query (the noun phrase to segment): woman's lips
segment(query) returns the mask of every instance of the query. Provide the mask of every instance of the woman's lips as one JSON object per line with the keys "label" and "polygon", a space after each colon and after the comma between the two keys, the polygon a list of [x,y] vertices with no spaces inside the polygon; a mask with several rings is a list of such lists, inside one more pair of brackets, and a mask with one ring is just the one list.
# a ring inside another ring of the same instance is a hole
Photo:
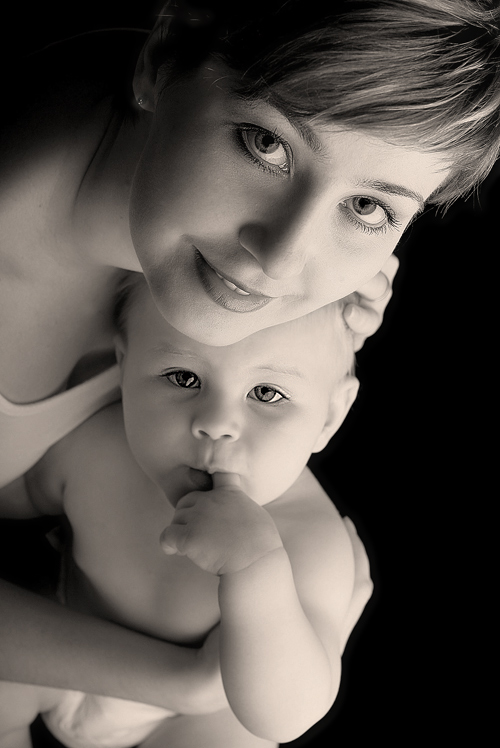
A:
{"label": "woman's lips", "polygon": [[246,296],[250,295],[250,292],[245,291],[237,286],[233,283],[227,279],[225,278],[219,273],[215,270],[214,271],[216,274],[224,283],[229,289],[234,291],[240,295],[244,295]]}
{"label": "woman's lips", "polygon": [[208,263],[201,254],[195,247],[195,266],[202,286],[209,297],[220,306],[231,311],[241,313],[245,313],[257,310],[273,301],[273,297],[265,296],[248,291],[239,287],[227,279],[226,279]]}

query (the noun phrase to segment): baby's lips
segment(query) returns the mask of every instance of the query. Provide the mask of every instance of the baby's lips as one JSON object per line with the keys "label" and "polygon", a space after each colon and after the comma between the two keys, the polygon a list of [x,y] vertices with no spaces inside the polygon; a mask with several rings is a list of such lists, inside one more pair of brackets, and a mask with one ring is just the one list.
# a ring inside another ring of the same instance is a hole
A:
{"label": "baby's lips", "polygon": [[194,490],[207,491],[212,490],[213,486],[213,482],[212,477],[208,472],[194,468],[189,468],[189,476],[194,485]]}
{"label": "baby's lips", "polygon": [[228,487],[241,488],[241,479],[240,475],[236,473],[222,472],[214,472],[212,476],[213,480],[213,489]]}

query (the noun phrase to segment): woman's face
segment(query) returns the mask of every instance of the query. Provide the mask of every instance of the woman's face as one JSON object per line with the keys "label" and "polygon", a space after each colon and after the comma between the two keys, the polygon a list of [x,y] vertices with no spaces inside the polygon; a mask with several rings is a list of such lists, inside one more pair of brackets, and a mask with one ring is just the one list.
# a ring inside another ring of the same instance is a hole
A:
{"label": "woman's face", "polygon": [[406,226],[446,176],[446,163],[436,155],[397,147],[367,134],[312,124],[305,130],[265,102],[249,102],[234,96],[226,69],[208,63],[157,99],[150,132],[132,187],[130,220],[133,242],[156,303],[168,323],[191,338],[212,345],[228,345],[259,330],[299,317],[353,291],[376,274],[394,249]]}

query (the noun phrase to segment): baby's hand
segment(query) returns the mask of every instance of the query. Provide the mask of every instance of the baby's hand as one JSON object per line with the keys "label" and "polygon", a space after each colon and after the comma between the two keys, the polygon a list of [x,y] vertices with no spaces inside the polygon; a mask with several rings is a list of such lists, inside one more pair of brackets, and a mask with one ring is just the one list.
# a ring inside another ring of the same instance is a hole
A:
{"label": "baby's hand", "polygon": [[269,513],[241,491],[239,475],[216,472],[213,476],[213,490],[204,492],[198,491],[187,494],[178,502],[172,523],[163,531],[160,541],[165,554],[185,555],[200,568],[215,575],[220,575],[240,571],[282,545],[281,539],[275,524]]}

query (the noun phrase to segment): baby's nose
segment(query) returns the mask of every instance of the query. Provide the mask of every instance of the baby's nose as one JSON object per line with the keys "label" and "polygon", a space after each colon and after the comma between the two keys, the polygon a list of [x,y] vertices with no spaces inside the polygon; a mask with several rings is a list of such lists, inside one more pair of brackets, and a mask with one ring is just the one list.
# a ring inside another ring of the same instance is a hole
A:
{"label": "baby's nose", "polygon": [[202,412],[197,414],[192,423],[192,432],[196,439],[204,439],[208,438],[214,441],[222,440],[233,441],[239,438],[240,431],[240,427],[234,414],[228,409],[224,409],[212,407],[206,409]]}

